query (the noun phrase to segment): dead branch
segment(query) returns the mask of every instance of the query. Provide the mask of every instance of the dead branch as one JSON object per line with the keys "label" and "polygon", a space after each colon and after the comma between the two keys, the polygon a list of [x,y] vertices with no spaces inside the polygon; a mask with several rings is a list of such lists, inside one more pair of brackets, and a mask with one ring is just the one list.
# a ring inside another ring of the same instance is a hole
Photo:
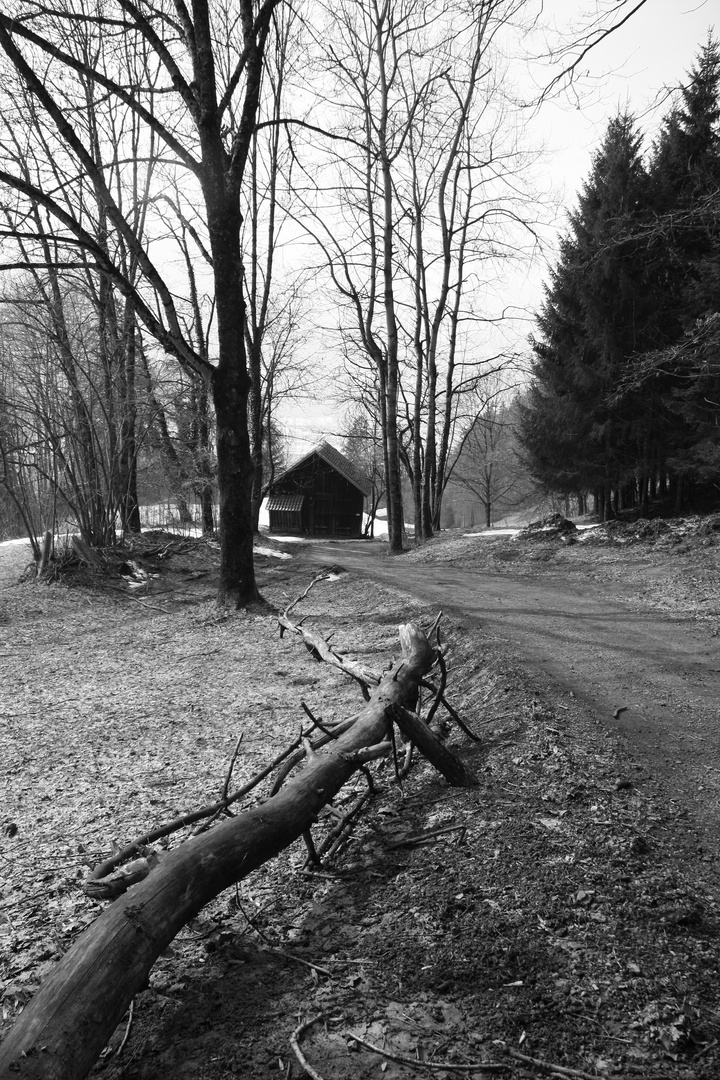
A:
{"label": "dead branch", "polygon": [[505,1052],[514,1059],[530,1065],[542,1072],[552,1075],[566,1076],[580,1080],[598,1080],[597,1076],[575,1068],[558,1065],[528,1056],[512,1049],[506,1047]]}
{"label": "dead branch", "polygon": [[266,947],[263,951],[273,955],[284,957],[309,968],[330,979],[334,977],[329,970],[295,955],[273,947]]}
{"label": "dead branch", "polygon": [[119,1057],[122,1053],[129,1039],[134,1016],[135,998],[130,1002],[127,1026],[122,1040],[116,1052],[116,1057]]}
{"label": "dead branch", "polygon": [[313,727],[318,729],[331,739],[335,737],[335,731],[324,726],[313,714],[305,702],[301,701],[300,703],[301,707],[313,724]]}
{"label": "dead branch", "polygon": [[[328,571],[320,571],[311,581],[307,588],[286,607],[283,612],[283,616],[287,618],[290,612],[295,607],[304,599],[306,598],[316,583],[329,577]],[[281,637],[283,632],[281,628]]]}
{"label": "dead branch", "polygon": [[401,782],[409,773],[412,766],[413,756],[413,751],[414,747],[412,742],[407,742],[405,746],[405,752],[403,764],[399,770],[398,781]]}
{"label": "dead branch", "polygon": [[346,760],[350,763],[360,765],[387,756],[391,750],[391,744],[389,740],[386,740],[369,747],[361,748],[350,754],[344,755]]}
{"label": "dead branch", "polygon": [[466,830],[466,825],[457,825],[427,832],[408,837],[389,845],[390,850],[405,846],[420,846],[432,842],[436,839],[449,834],[460,831],[463,835]]}
{"label": "dead branch", "polygon": [[[481,737],[476,734],[462,719],[457,712],[449,703],[444,695],[443,686],[439,688],[434,685],[431,680],[427,679],[421,682],[421,686],[428,689],[434,694],[436,699],[431,710],[427,720],[428,724],[434,716],[438,704],[442,704],[444,708],[465,734],[474,742],[482,742]],[[444,659],[440,653],[438,653],[438,660],[442,671],[444,667]]]}
{"label": "dead branch", "polygon": [[160,857],[158,853],[146,848],[145,855],[126,864],[99,880],[91,878],[83,883],[82,889],[85,894],[93,899],[100,900],[113,900],[124,893],[132,886],[143,880],[148,876],[152,868],[157,865]]}
{"label": "dead branch", "polygon": [[447,668],[442,653],[438,650],[438,663],[440,667],[441,677],[440,686],[435,692],[435,698],[426,718],[426,725],[430,725],[440,704],[444,700],[447,681]]}
{"label": "dead branch", "polygon": [[353,1040],[367,1049],[383,1057],[404,1065],[436,1071],[473,1072],[481,1071],[490,1072],[508,1071],[509,1066],[502,1063],[490,1063],[478,1062],[466,1064],[440,1063],[417,1060],[386,1051],[350,1032],[350,1036]]}
{"label": "dead branch", "polygon": [[280,627],[299,635],[310,652],[316,659],[323,660],[342,671],[359,683],[365,699],[369,700],[369,688],[378,685],[381,677],[376,673],[360,664],[347,660],[335,651],[320,633],[290,621],[284,614],[277,618]]}
{"label": "dead branch", "polygon": [[309,1020],[299,1025],[292,1033],[290,1040],[290,1044],[299,1063],[311,1080],[323,1080],[323,1078],[312,1068],[302,1052],[299,1045],[299,1039],[306,1031],[323,1017],[323,1013],[318,1013]]}
{"label": "dead branch", "polygon": [[388,710],[388,715],[398,726],[406,738],[414,743],[421,752],[452,786],[468,787],[477,785],[476,777],[459,758],[446,748],[421,718],[403,706],[393,704]]}
{"label": "dead branch", "polygon": [[351,830],[352,823],[359,814],[362,808],[372,796],[373,792],[369,789],[361,794],[346,813],[338,816],[336,823],[323,841],[317,854],[320,860],[326,855],[332,857]]}

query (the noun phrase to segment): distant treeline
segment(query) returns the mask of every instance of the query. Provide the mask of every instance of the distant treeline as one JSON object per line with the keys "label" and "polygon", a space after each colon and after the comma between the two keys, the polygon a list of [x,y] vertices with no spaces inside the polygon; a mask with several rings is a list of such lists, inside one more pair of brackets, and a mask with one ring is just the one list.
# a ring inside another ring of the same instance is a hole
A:
{"label": "distant treeline", "polygon": [[521,415],[521,438],[531,471],[544,488],[556,494],[595,498],[594,508],[604,520],[634,506],[646,515],[658,503],[667,512],[720,505],[720,45],[712,38],[705,44],[647,156],[642,155],[642,138],[632,117],[626,113],[612,119],[581,193],[549,281],[533,344],[533,381]]}

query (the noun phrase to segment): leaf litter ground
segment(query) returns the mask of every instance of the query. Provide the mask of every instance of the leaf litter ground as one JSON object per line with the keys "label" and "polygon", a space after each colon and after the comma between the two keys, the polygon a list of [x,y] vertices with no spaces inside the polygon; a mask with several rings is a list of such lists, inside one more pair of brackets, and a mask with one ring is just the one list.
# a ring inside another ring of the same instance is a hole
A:
{"label": "leaf litter ground", "polygon": [[[450,700],[483,739],[477,746],[454,729],[449,744],[475,768],[480,784],[471,790],[453,789],[421,762],[399,788],[388,766],[378,771],[379,789],[344,848],[318,872],[305,869],[306,849],[299,843],[210,905],[167,949],[93,1072],[113,1080],[302,1077],[289,1042],[293,1029],[318,1015],[301,1037],[302,1052],[324,1079],[476,1075],[456,1068],[471,1063],[504,1064],[507,1077],[541,1076],[540,1066],[509,1055],[511,1051],[581,1076],[706,1079],[720,1074],[718,980],[720,937],[716,872],[683,808],[570,695],[548,695],[474,626],[446,619]],[[55,585],[17,584],[23,549],[4,549],[0,585],[0,630],[3,803],[0,855],[0,984],[5,1032],[48,971],[100,908],[80,890],[89,867],[137,834],[216,799],[240,733],[244,735],[232,782],[238,786],[294,738],[304,717],[300,701],[328,722],[354,713],[360,697],[340,673],[312,661],[299,641],[279,637],[273,616],[219,616],[212,603],[218,556],[211,544],[154,537],[132,552],[155,577],[134,592],[118,577],[72,569]],[[429,624],[436,613],[408,595],[341,573],[315,587],[299,611],[339,649],[375,668],[385,667],[398,650],[396,624],[407,620]],[[260,555],[262,592],[280,608],[301,592],[315,572],[298,556],[287,562]],[[407,1066],[360,1045],[354,1036],[394,1056],[418,1062]]]}

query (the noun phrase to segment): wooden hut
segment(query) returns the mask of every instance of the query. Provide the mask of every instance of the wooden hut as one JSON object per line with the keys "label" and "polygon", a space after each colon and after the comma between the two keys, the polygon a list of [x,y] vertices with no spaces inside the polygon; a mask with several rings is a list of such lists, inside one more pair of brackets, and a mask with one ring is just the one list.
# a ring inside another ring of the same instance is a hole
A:
{"label": "wooden hut", "polygon": [[341,453],[327,442],[322,442],[276,478],[269,491],[267,507],[270,521],[270,531],[313,536],[334,536],[361,537],[364,497],[370,493],[370,484],[358,469]]}

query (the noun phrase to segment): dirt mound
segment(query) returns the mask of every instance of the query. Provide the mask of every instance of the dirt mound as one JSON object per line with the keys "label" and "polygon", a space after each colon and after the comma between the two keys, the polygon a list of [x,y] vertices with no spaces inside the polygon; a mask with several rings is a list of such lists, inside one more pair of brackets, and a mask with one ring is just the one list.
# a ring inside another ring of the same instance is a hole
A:
{"label": "dirt mound", "polygon": [[653,545],[658,543],[667,546],[686,544],[690,547],[710,547],[720,542],[720,514],[706,516],[695,516],[668,519],[658,518],[645,519],[641,517],[632,521],[619,519],[606,522],[595,528],[587,530],[582,537],[583,543],[601,543],[628,544],[645,543]]}
{"label": "dirt mound", "polygon": [[559,539],[565,542],[576,539],[578,530],[574,523],[559,513],[553,513],[536,522],[531,523],[519,533],[517,539],[533,541],[538,540],[545,541],[553,539]]}

